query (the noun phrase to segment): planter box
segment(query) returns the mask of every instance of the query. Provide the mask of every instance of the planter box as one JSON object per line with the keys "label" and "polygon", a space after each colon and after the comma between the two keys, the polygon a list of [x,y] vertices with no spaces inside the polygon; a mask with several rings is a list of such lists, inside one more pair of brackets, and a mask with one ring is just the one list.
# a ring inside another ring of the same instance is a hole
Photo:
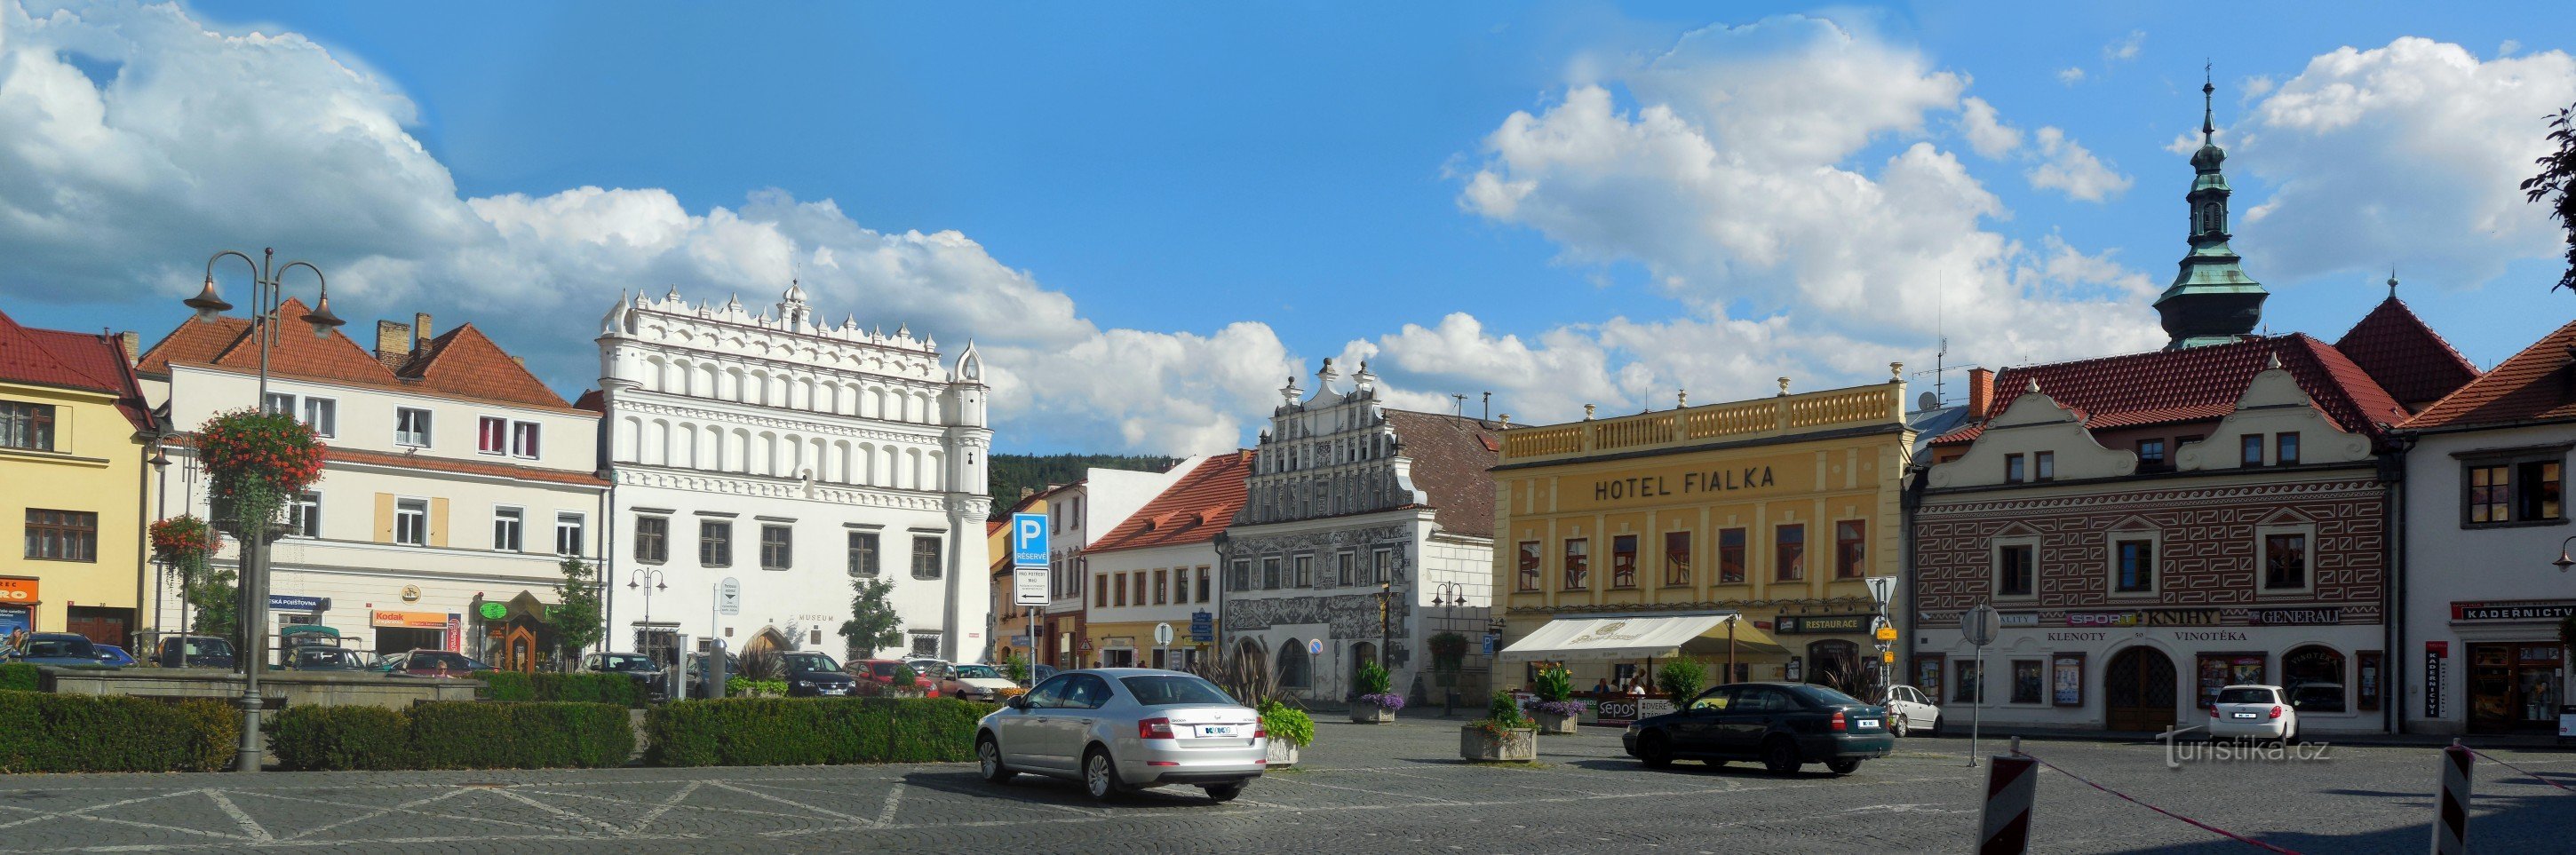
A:
{"label": "planter box", "polygon": [[1350,720],[1354,723],[1382,724],[1395,722],[1396,717],[1395,711],[1378,705],[1362,702],[1355,702],[1350,709]]}
{"label": "planter box", "polygon": [[1577,733],[1577,720],[1575,716],[1559,715],[1540,710],[1531,713],[1538,726],[1535,731],[1544,735],[1567,735]]}
{"label": "planter box", "polygon": [[1274,737],[1268,740],[1266,747],[1266,767],[1273,769],[1294,765],[1298,762],[1300,750],[1295,744]]}
{"label": "planter box", "polygon": [[1464,760],[1486,762],[1533,762],[1537,760],[1537,730],[1527,728],[1506,730],[1499,738],[1489,736],[1475,725],[1461,726],[1460,755]]}

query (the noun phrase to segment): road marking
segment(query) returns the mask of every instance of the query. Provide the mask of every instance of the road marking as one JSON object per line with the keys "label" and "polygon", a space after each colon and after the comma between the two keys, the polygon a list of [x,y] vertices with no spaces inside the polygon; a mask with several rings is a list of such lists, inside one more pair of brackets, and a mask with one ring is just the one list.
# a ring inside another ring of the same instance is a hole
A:
{"label": "road marking", "polygon": [[671,797],[660,803],[637,821],[631,829],[631,833],[640,834],[648,826],[698,790],[702,785],[698,783],[693,783],[684,787]]}
{"label": "road marking", "polygon": [[875,821],[877,825],[883,826],[892,824],[905,787],[903,781],[897,781],[890,788],[879,814]]}
{"label": "road marking", "polygon": [[[257,796],[278,800],[314,803],[375,812],[293,835],[288,839],[301,839],[319,831],[396,812],[441,819],[454,819],[513,826],[543,831],[560,831],[557,827],[465,814],[430,812],[399,806],[379,810],[377,806],[303,796],[289,796],[251,791],[235,791],[236,795]],[[425,803],[472,792],[485,792],[486,788],[466,788],[460,787],[430,798],[422,799],[409,804]]]}
{"label": "road marking", "polygon": [[721,781],[710,781],[712,786],[760,798],[805,809],[823,815],[859,823],[870,823],[871,820],[768,794],[737,786]]}
{"label": "road marking", "polygon": [[507,789],[498,789],[491,792],[503,797],[517,801],[550,814],[601,827],[620,836],[633,836],[632,832],[615,824],[575,813],[544,803],[524,794]]}
{"label": "road marking", "polygon": [[275,837],[220,791],[212,788],[201,790],[216,806],[236,822],[252,839],[260,841],[274,841]]}
{"label": "road marking", "polygon": [[[366,808],[369,812],[359,816],[347,818],[290,835],[288,840],[298,840],[321,832],[372,819],[394,812],[423,813],[415,809],[421,806],[460,795],[467,791],[461,787],[441,793],[388,807],[376,808]],[[245,793],[252,795],[260,795],[270,798],[301,801],[322,801],[314,799],[309,799],[265,793]],[[324,802],[331,804],[343,804],[335,802]]]}

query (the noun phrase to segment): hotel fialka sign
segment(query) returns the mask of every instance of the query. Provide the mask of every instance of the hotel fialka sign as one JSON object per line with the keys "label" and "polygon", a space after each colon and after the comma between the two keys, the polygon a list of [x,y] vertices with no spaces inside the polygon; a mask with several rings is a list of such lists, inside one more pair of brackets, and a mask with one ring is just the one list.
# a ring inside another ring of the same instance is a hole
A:
{"label": "hotel fialka sign", "polygon": [[1593,497],[1595,501],[1614,501],[1635,498],[1652,498],[1682,495],[1728,492],[1745,489],[1770,487],[1775,485],[1771,465],[1762,465],[1703,472],[1699,471],[1684,472],[1677,480],[1664,475],[1651,475],[1623,478],[1599,479],[1594,482]]}

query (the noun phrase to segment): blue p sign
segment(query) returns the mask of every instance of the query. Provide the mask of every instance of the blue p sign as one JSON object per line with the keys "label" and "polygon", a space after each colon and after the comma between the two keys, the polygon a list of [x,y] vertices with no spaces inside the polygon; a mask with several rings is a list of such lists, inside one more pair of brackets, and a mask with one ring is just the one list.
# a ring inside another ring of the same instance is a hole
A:
{"label": "blue p sign", "polygon": [[1047,567],[1050,560],[1048,540],[1048,517],[1044,514],[1023,513],[1012,515],[1012,540],[1013,562],[1015,567]]}

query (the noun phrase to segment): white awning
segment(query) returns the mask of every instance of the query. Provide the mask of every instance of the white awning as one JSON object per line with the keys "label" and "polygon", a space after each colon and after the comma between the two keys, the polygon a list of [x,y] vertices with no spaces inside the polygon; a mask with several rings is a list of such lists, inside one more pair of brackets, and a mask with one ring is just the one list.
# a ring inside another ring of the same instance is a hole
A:
{"label": "white awning", "polygon": [[[1588,660],[1626,660],[1673,657],[1682,653],[1723,652],[1726,623],[1735,620],[1736,645],[1740,653],[1782,653],[1782,647],[1735,612],[1640,617],[1557,618],[1498,652],[1497,659]],[[1706,639],[1713,634],[1720,639],[1712,652]]]}

